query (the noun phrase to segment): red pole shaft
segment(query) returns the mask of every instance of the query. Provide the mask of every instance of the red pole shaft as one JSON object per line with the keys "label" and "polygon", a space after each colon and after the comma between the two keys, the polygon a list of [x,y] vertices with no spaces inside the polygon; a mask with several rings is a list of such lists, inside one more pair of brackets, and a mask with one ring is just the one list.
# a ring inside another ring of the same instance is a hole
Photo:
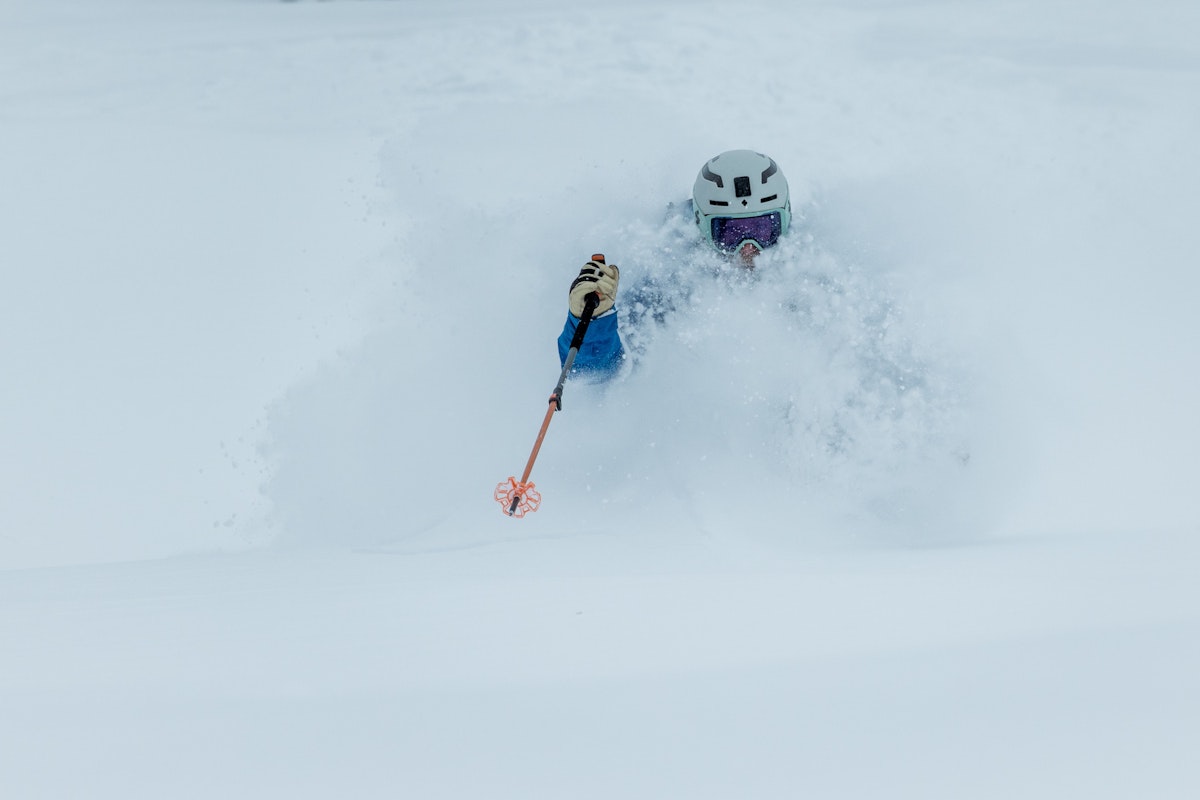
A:
{"label": "red pole shaft", "polygon": [[523,484],[527,482],[547,431],[553,415],[557,409],[556,397],[552,397],[549,402],[549,406],[525,468],[520,482]]}

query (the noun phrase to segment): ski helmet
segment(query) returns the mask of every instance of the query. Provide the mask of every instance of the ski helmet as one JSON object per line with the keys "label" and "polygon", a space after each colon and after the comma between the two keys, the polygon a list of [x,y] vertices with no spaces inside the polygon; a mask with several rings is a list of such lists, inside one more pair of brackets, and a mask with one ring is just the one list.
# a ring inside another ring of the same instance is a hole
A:
{"label": "ski helmet", "polygon": [[791,215],[789,191],[786,179],[772,158],[751,150],[732,150],[717,155],[704,164],[693,186],[693,202],[696,223],[709,243],[720,250],[734,252],[748,242],[760,250],[774,245],[789,228]]}

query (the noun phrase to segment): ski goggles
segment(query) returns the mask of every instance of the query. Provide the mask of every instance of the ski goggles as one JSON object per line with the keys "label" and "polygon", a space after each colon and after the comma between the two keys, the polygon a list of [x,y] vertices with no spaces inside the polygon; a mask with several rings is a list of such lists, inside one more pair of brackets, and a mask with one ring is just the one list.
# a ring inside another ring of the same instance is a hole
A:
{"label": "ski goggles", "polygon": [[774,211],[757,216],[737,217],[716,216],[709,219],[711,241],[718,248],[729,251],[736,251],[746,240],[751,240],[761,248],[770,247],[777,243],[785,228],[785,223],[781,211]]}

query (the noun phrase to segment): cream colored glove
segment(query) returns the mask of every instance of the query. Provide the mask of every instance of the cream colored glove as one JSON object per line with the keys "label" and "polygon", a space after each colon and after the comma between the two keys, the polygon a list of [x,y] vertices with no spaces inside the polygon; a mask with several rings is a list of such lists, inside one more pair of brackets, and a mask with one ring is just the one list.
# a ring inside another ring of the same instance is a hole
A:
{"label": "cream colored glove", "polygon": [[591,259],[581,270],[578,277],[572,282],[569,292],[569,308],[574,317],[582,317],[587,296],[596,292],[600,299],[592,315],[599,316],[613,307],[619,280],[619,270],[617,265],[606,265],[603,254],[594,254]]}

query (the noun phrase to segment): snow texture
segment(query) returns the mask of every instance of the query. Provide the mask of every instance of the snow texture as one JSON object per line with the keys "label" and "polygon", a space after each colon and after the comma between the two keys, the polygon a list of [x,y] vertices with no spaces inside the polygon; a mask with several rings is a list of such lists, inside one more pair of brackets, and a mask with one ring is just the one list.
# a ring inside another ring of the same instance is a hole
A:
{"label": "snow texture", "polygon": [[[11,0],[0,7],[0,372],[0,642],[0,795],[7,798],[630,797],[1194,798],[1200,791],[1193,755],[1200,746],[1199,338],[1195,219],[1200,215],[1200,9],[1182,0],[931,2],[485,2],[194,0]],[[501,515],[492,487],[523,468],[559,369],[555,349],[571,278],[593,251],[620,265],[630,364],[609,384],[570,381],[533,472],[543,508],[519,521]],[[795,217],[791,234],[747,275],[703,249],[678,208],[707,157],[743,146],[771,154],[791,182]]]}

